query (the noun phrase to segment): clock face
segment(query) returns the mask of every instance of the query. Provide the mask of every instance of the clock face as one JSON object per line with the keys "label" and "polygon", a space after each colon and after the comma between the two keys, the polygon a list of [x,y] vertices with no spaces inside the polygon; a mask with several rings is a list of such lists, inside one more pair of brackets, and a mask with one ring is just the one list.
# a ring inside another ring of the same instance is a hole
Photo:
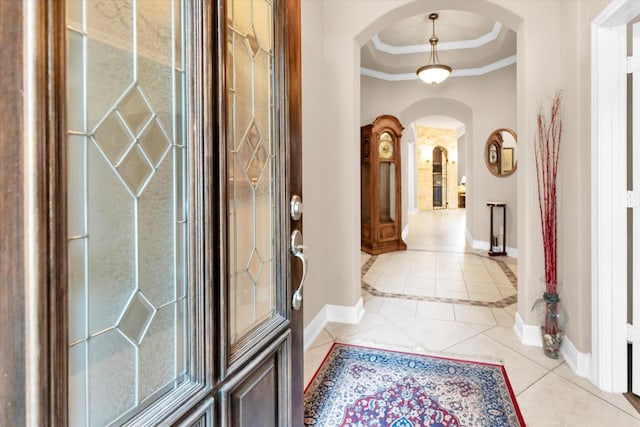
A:
{"label": "clock face", "polygon": [[393,145],[390,141],[386,140],[384,140],[379,143],[379,156],[382,158],[388,159],[392,157],[393,155]]}
{"label": "clock face", "polygon": [[490,149],[489,150],[489,163],[493,164],[497,163],[497,149],[495,145],[491,145]]}

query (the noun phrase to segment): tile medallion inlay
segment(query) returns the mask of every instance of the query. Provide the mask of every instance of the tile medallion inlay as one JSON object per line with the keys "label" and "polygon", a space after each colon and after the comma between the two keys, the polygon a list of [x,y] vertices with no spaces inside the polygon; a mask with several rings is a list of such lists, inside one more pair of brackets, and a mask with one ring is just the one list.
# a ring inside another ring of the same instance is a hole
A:
{"label": "tile medallion inlay", "polygon": [[[362,265],[361,272],[361,287],[370,294],[378,297],[407,299],[411,300],[461,304],[466,305],[495,308],[504,308],[517,303],[517,276],[511,269],[507,263],[499,258],[494,258],[476,253],[472,252],[465,252],[462,254],[475,256],[495,262],[500,268],[514,288],[514,294],[506,297],[497,299],[494,301],[484,301],[472,299],[463,299],[416,295],[408,293],[381,291],[364,280],[365,276],[378,259],[378,255],[373,255]],[[421,252],[430,252],[439,253],[438,251],[418,251]]]}

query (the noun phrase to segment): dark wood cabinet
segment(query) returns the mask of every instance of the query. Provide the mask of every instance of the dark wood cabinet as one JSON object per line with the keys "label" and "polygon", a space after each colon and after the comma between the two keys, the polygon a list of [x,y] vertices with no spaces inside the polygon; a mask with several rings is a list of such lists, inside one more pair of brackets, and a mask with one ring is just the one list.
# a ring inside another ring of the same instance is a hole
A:
{"label": "dark wood cabinet", "polygon": [[365,253],[376,254],[406,249],[406,245],[402,238],[401,209],[401,140],[403,127],[396,117],[389,115],[381,115],[372,123],[361,127],[361,248]]}

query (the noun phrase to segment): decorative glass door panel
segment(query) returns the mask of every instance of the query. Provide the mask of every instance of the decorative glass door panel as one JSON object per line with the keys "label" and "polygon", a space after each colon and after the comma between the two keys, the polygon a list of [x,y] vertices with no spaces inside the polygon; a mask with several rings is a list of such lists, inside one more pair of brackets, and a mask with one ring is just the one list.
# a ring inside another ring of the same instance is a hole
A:
{"label": "decorative glass door panel", "polygon": [[396,210],[395,201],[395,195],[396,191],[395,184],[395,164],[388,162],[381,162],[379,165],[379,173],[378,177],[379,189],[379,223],[389,223],[395,221],[395,214]]}
{"label": "decorative glass door panel", "polygon": [[188,237],[185,84],[185,5],[182,0],[67,0],[67,192],[68,196],[69,418],[71,426],[86,426],[120,424],[137,416],[145,409],[190,380],[190,335],[187,331],[190,303],[187,282]]}
{"label": "decorative glass door panel", "polygon": [[274,85],[275,73],[274,53],[273,4],[267,0],[227,0],[227,66],[226,73],[228,84],[226,96],[228,119],[227,147],[229,276],[229,339],[232,347],[263,323],[278,315],[277,295],[284,295],[284,280],[277,280],[280,268],[277,263],[279,203],[278,156],[276,104]]}

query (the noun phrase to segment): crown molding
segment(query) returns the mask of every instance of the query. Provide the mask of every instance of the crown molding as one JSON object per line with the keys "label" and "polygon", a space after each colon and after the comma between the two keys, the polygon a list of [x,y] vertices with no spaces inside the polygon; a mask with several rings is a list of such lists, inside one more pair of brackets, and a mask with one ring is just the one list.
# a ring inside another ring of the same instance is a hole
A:
{"label": "crown molding", "polygon": [[[513,55],[490,64],[478,68],[460,69],[454,69],[452,72],[450,77],[471,77],[484,75],[516,63],[517,55]],[[370,77],[388,81],[402,81],[419,80],[415,73],[404,73],[392,74],[364,67],[360,67],[360,74]]]}
{"label": "crown molding", "polygon": [[[469,49],[480,47],[497,39],[502,27],[501,22],[495,22],[491,31],[475,39],[467,40],[443,42],[438,42],[438,51]],[[387,44],[381,41],[377,34],[372,39],[374,46],[376,50],[390,54],[397,55],[421,53],[426,53],[430,52],[430,43],[411,45],[395,46]]]}

